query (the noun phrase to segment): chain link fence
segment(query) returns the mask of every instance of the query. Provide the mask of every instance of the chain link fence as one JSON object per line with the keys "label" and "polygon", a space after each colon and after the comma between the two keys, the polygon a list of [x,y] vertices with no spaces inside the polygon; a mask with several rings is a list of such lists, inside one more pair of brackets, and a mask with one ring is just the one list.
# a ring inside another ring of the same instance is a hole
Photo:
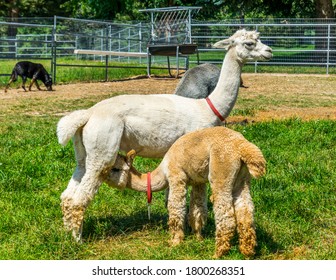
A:
{"label": "chain link fence", "polygon": [[[150,22],[115,23],[117,22],[74,19],[56,16],[52,18],[21,18],[14,21],[4,18],[0,19],[0,60],[49,60],[51,71],[56,81],[57,67],[93,67],[106,68],[106,74],[108,67],[141,67],[146,68],[147,58],[138,57],[74,54],[74,49],[82,49],[124,52],[145,52],[150,38]],[[191,26],[191,36],[192,42],[198,45],[200,63],[210,62],[220,64],[223,59],[223,51],[214,49],[210,46],[217,41],[230,36],[239,28],[245,28],[249,30],[258,30],[261,35],[261,40],[272,48],[274,52],[274,58],[268,62],[258,62],[251,64],[256,72],[265,67],[276,67],[291,66],[312,68],[311,72],[322,73],[335,73],[336,59],[336,22],[332,19],[328,20],[316,19],[273,19],[269,20],[251,19],[240,19],[238,20],[227,20],[220,22],[204,22],[193,20]],[[157,57],[155,63],[167,63],[166,58]],[[191,56],[189,63],[196,63],[196,56]],[[83,64],[84,61],[93,61],[91,65]],[[111,62],[117,62],[118,66],[111,66]],[[9,75],[9,73],[4,73],[0,69],[0,75]]]}
{"label": "chain link fence", "polygon": [[[260,32],[262,41],[273,48],[274,56],[271,61],[262,63],[258,62],[254,63],[256,73],[258,69],[258,65],[271,65],[284,66],[286,65],[311,67],[313,66],[325,68],[325,73],[329,73],[331,67],[335,67],[336,63],[336,25],[333,20],[301,19],[275,19],[271,21],[252,20],[236,21],[227,21],[222,23],[214,22],[194,22],[192,26],[193,33],[192,38],[198,44],[200,52],[207,53],[218,50],[211,49],[211,45],[217,40],[226,38],[239,28],[245,28],[249,30],[256,30]],[[208,62],[217,62],[211,55],[204,55],[202,60]]]}

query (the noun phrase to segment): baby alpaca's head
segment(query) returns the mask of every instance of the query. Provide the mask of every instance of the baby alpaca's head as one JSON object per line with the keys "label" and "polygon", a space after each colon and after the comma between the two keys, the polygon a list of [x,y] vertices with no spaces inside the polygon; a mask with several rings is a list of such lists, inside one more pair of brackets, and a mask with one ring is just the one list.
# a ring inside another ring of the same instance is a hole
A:
{"label": "baby alpaca's head", "polygon": [[136,154],[135,150],[130,150],[126,155],[126,156],[118,154],[117,158],[114,165],[112,169],[107,172],[106,177],[104,181],[110,186],[113,187],[120,189],[124,189],[126,186],[128,181],[130,170],[132,166],[133,160]]}

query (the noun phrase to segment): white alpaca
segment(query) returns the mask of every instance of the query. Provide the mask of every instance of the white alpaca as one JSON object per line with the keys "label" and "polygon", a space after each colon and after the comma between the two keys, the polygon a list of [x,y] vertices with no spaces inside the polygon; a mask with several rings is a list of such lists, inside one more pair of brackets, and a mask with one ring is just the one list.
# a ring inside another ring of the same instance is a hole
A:
{"label": "white alpaca", "polygon": [[119,150],[127,151],[134,149],[138,155],[146,157],[162,157],[176,140],[182,135],[202,128],[215,126],[220,124],[220,119],[226,118],[231,110],[237,98],[242,67],[247,61],[268,60],[272,57],[272,49],[259,41],[259,34],[254,31],[239,30],[231,37],[216,43],[214,47],[226,47],[228,50],[223,62],[220,79],[215,89],[210,95],[208,100],[187,98],[175,95],[121,95],[100,102],[88,109],[75,111],[60,120],[57,127],[58,142],[65,146],[72,136],[73,138],[77,167],[66,189],[61,196],[63,211],[67,211],[71,214],[64,215],[65,226],[71,231],[77,240],[81,239],[83,217],[86,208],[94,196],[102,182],[104,174],[114,166]]}
{"label": "white alpaca", "polygon": [[[170,148],[157,168],[151,172],[151,191],[159,191],[169,186],[170,192],[168,203],[169,219],[169,229],[172,236],[171,245],[178,245],[184,239],[184,228],[186,213],[186,197],[188,184],[193,185],[190,197],[190,207],[188,217],[189,223],[199,239],[201,235],[201,230],[207,220],[207,189],[205,183],[209,181],[211,185],[213,208],[215,214],[216,232],[216,250],[215,257],[219,257],[228,252],[230,248],[230,242],[237,228],[239,235],[239,246],[242,253],[247,256],[255,255],[255,247],[257,243],[254,222],[254,207],[250,192],[251,175],[256,178],[264,175],[266,162],[259,148],[245,139],[243,135],[230,129],[219,126],[200,130],[189,133],[179,138]],[[125,157],[125,161],[122,165],[123,157],[118,157],[118,165],[122,168],[117,167],[112,169],[105,180],[109,185],[119,185],[121,181],[125,187],[125,180],[128,176],[126,187],[139,191],[146,192],[148,175],[139,173],[134,167],[129,168],[134,154],[130,153]]]}

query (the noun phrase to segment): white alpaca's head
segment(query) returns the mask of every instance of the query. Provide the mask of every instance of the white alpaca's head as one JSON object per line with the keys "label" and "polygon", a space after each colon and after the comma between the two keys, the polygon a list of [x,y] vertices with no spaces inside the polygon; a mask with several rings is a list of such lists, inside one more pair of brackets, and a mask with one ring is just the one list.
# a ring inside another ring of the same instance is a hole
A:
{"label": "white alpaca's head", "polygon": [[260,41],[259,33],[255,31],[247,31],[244,29],[242,29],[237,31],[237,32],[227,39],[222,40],[212,45],[216,48],[223,48],[227,50],[232,49],[230,48],[235,48],[236,55],[239,60],[244,63],[251,61],[266,61],[272,59],[272,49]]}
{"label": "white alpaca's head", "polygon": [[131,167],[132,169],[133,160],[136,154],[137,153],[133,150],[132,150],[128,152],[126,156],[125,156],[118,154],[117,158],[114,165],[112,169],[108,171],[105,181],[109,186],[114,187],[119,189],[123,189],[126,187],[128,180]]}

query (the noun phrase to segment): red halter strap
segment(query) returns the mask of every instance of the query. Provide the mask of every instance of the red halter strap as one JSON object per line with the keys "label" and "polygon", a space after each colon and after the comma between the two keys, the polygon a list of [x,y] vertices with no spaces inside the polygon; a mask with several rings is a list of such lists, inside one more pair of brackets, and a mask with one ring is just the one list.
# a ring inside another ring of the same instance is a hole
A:
{"label": "red halter strap", "polygon": [[151,182],[151,174],[149,171],[147,174],[147,200],[148,204],[150,204],[152,200]]}
{"label": "red halter strap", "polygon": [[209,106],[215,115],[222,121],[226,120],[225,119],[218,111],[213,104],[209,98],[207,96],[206,100]]}

